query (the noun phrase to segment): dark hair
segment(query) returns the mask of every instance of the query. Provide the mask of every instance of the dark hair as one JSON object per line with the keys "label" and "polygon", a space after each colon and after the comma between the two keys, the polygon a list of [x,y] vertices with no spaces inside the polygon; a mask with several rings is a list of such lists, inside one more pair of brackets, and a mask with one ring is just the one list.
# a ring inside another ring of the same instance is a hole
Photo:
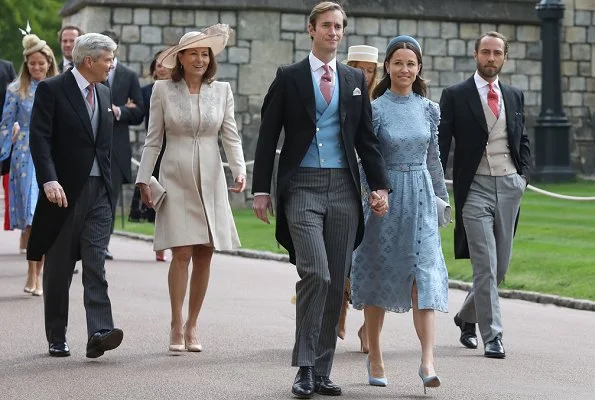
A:
{"label": "dark hair", "polygon": [[78,32],[78,36],[80,36],[84,34],[84,31],[79,27],[75,25],[65,25],[60,29],[58,33],[58,38],[60,42],[62,39],[62,35],[65,30],[75,30]]}
{"label": "dark hair", "polygon": [[308,19],[309,24],[313,26],[314,30],[316,27],[316,23],[319,16],[324,13],[330,11],[338,10],[342,13],[343,17],[343,31],[347,26],[347,17],[345,12],[341,5],[337,3],[329,1],[325,1],[320,3],[313,7],[309,16]]}
{"label": "dark hair", "polygon": [[150,65],[150,73],[151,77],[154,77],[154,74],[156,69],[157,59],[159,56],[163,51],[163,50],[156,52],[152,61]]}
{"label": "dark hair", "polygon": [[390,60],[395,51],[399,49],[407,49],[411,50],[415,53],[420,69],[412,86],[413,92],[421,96],[426,97],[427,93],[427,86],[426,82],[421,76],[423,68],[422,57],[419,48],[408,42],[398,42],[390,48],[390,52],[387,53],[383,64],[384,66],[384,76],[376,86],[373,91],[372,98],[375,99],[383,95],[386,90],[390,88],[391,84],[390,74],[388,72],[386,65]]}
{"label": "dark hair", "polygon": [[505,57],[508,53],[509,49],[509,44],[508,40],[505,36],[498,32],[494,31],[490,31],[483,34],[476,40],[475,45],[475,52],[477,53],[479,50],[480,45],[483,38],[488,37],[492,37],[503,40],[504,45],[504,53]]}
{"label": "dark hair", "polygon": [[[203,82],[212,83],[215,79],[217,69],[217,65],[216,60],[211,48],[209,46],[208,50],[210,61],[209,59],[209,64],[203,76],[202,80]],[[176,65],[171,72],[171,78],[173,82],[178,82],[184,78],[184,74],[183,67],[179,60],[178,55],[180,53],[184,53],[187,49],[180,51],[175,57],[176,61]]]}
{"label": "dark hair", "polygon": [[116,44],[117,45],[119,45],[119,35],[115,32],[111,30],[105,30],[99,33],[106,36],[107,36],[113,40]]}

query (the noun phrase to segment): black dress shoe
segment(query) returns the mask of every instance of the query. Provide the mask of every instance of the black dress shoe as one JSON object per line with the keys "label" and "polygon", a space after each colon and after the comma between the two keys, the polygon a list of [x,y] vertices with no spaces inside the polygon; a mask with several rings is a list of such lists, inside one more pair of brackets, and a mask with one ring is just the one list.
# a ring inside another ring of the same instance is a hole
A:
{"label": "black dress shoe", "polygon": [[123,331],[115,327],[114,329],[110,330],[99,331],[92,335],[87,344],[86,353],[86,358],[97,358],[103,355],[105,351],[113,350],[121,344],[123,337]]}
{"label": "black dress shoe", "polygon": [[454,318],[454,323],[459,327],[461,331],[460,342],[462,344],[466,347],[472,349],[476,349],[478,346],[478,342],[476,334],[476,328],[474,323],[469,323],[462,320],[457,314]]}
{"label": "black dress shoe", "polygon": [[53,342],[49,343],[49,355],[53,357],[66,357],[70,356],[70,353],[68,344],[64,341],[55,341],[57,342]]}
{"label": "black dress shoe", "polygon": [[292,386],[292,394],[297,398],[308,399],[312,397],[314,393],[315,384],[314,379],[314,371],[313,367],[309,366],[302,366],[304,367],[299,367],[299,369]]}
{"label": "black dress shoe", "polygon": [[112,260],[114,259],[112,253],[108,250],[110,249],[106,249],[105,254],[105,259],[108,260]]}
{"label": "black dress shoe", "polygon": [[485,342],[484,353],[485,357],[492,358],[498,358],[500,359],[505,358],[505,351],[501,339],[498,337],[486,343]]}
{"label": "black dress shoe", "polygon": [[332,382],[328,377],[324,376],[315,376],[315,392],[321,395],[335,396],[339,396],[342,392],[340,387]]}

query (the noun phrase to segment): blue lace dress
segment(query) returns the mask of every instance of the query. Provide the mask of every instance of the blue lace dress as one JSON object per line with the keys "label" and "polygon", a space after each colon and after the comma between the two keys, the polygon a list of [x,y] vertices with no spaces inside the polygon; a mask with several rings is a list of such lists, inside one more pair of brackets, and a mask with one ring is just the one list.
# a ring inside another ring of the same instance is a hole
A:
{"label": "blue lace dress", "polygon": [[439,105],[413,92],[407,96],[399,96],[388,90],[372,103],[373,121],[374,130],[380,141],[382,153],[387,165],[388,175],[393,192],[389,196],[389,213],[382,218],[373,214],[368,203],[369,190],[362,173],[365,231],[363,241],[354,253],[351,274],[351,297],[354,308],[361,309],[366,305],[374,306],[395,312],[407,312],[412,306],[411,292],[414,280],[418,289],[418,308],[446,312],[448,305],[448,275],[442,251],[437,216],[435,195],[448,202],[448,194],[439,157],[437,130],[440,114]]}
{"label": "blue lace dress", "polygon": [[[7,87],[6,99],[0,123],[0,162],[10,156],[11,147],[13,148],[12,152],[9,181],[9,203],[10,229],[24,229],[31,224],[38,197],[39,191],[29,145],[29,125],[34,96],[39,81],[32,81],[27,96],[22,99],[18,92],[19,84],[17,80]],[[14,122],[19,122],[20,130],[16,142],[12,145],[12,129]]]}

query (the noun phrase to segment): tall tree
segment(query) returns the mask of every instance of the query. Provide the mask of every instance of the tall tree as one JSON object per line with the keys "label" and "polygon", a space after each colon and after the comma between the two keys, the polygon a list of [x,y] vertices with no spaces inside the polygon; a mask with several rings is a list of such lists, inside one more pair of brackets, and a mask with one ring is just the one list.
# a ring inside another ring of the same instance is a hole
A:
{"label": "tall tree", "polygon": [[0,0],[0,58],[6,59],[12,61],[18,71],[23,62],[23,58],[22,35],[18,28],[25,29],[28,19],[31,27],[31,33],[38,35],[41,39],[45,40],[55,53],[59,56],[60,50],[57,34],[61,26],[61,17],[59,13],[65,2],[61,0]]}

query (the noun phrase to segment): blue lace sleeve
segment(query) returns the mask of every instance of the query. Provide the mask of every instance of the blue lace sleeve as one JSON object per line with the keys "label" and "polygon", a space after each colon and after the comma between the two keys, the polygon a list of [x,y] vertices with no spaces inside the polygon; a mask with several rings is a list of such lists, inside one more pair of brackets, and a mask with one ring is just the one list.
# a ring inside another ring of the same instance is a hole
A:
{"label": "blue lace sleeve", "polygon": [[426,164],[432,180],[434,194],[449,204],[449,197],[446,185],[443,171],[440,159],[440,153],[438,143],[438,127],[440,119],[440,109],[437,103],[430,101],[428,103],[428,116],[430,124],[431,136],[428,148]]}
{"label": "blue lace sleeve", "polygon": [[9,86],[6,93],[6,98],[0,124],[0,161],[1,161],[9,157],[12,145],[12,127],[15,121],[17,121],[17,115],[19,98],[18,91],[13,84]]}

